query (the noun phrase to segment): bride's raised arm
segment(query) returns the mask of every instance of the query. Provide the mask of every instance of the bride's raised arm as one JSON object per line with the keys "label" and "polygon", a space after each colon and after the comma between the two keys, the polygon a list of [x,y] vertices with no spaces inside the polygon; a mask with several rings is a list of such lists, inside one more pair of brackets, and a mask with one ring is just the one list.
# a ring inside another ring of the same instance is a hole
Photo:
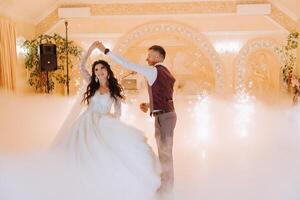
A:
{"label": "bride's raised arm", "polygon": [[81,59],[81,61],[79,67],[80,72],[85,81],[89,83],[90,81],[91,76],[87,69],[86,68],[86,63],[88,58],[91,54],[94,49],[97,48],[97,42],[94,42],[89,48],[87,52],[84,53]]}

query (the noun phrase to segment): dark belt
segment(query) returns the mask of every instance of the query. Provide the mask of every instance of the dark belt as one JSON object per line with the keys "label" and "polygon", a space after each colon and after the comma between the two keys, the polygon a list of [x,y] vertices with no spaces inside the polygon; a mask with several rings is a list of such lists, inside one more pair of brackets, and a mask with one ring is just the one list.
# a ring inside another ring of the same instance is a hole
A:
{"label": "dark belt", "polygon": [[151,113],[152,116],[157,116],[161,114],[167,113],[170,111],[163,110],[159,110],[161,111],[156,111]]}

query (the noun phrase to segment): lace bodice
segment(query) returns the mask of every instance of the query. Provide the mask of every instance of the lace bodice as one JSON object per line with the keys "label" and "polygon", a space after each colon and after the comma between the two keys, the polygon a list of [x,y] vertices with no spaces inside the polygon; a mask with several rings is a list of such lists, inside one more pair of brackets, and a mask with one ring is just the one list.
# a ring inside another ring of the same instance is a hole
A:
{"label": "lace bodice", "polygon": [[93,97],[92,97],[90,101],[89,108],[90,109],[94,111],[98,112],[102,114],[108,114],[110,111],[113,104],[113,99],[111,98],[109,93],[101,94],[98,92],[97,91]]}
{"label": "lace bodice", "polygon": [[96,92],[94,96],[91,98],[90,103],[88,109],[89,111],[96,112],[100,114],[107,114],[111,113],[112,106],[114,105],[114,110],[113,115],[118,118],[120,117],[121,111],[121,106],[119,101],[117,102],[112,98],[111,97],[109,93],[101,94],[98,92]]}

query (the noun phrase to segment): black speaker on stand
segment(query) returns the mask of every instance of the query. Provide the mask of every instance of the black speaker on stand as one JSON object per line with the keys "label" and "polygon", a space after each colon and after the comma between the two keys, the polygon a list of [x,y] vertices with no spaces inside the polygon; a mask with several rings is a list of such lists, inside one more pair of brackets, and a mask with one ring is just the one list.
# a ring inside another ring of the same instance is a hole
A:
{"label": "black speaker on stand", "polygon": [[57,56],[56,45],[54,44],[40,44],[39,46],[40,64],[40,68],[42,72],[46,72],[47,82],[47,93],[49,93],[49,85],[48,72],[57,70]]}

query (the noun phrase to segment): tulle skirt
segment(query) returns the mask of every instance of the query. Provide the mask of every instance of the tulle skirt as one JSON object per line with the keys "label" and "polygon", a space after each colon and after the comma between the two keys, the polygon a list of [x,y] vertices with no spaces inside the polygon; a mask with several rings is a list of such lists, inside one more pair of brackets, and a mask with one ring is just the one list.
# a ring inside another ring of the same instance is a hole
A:
{"label": "tulle skirt", "polygon": [[159,163],[151,148],[147,143],[143,133],[135,128],[123,123],[109,115],[103,115],[89,111],[86,111],[76,120],[68,131],[55,140],[49,151],[24,156],[10,157],[0,157],[0,200],[97,200],[151,200],[155,199],[156,191],[160,185],[160,170]]}

